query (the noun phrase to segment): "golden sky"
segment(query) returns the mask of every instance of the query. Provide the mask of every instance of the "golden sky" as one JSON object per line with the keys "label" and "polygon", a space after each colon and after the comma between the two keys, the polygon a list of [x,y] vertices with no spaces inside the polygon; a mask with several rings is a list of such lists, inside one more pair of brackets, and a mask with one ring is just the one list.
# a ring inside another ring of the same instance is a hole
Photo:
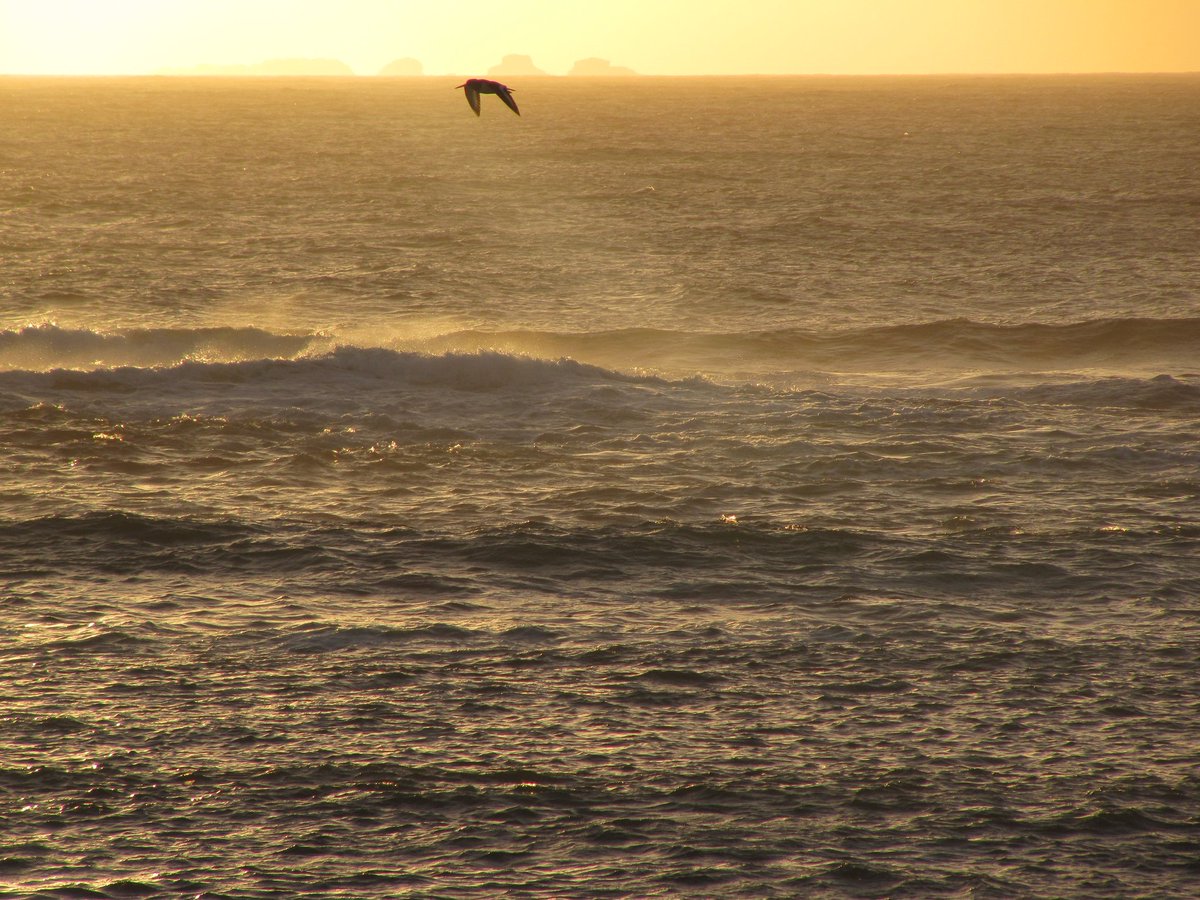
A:
{"label": "golden sky", "polygon": [[138,74],[202,64],[232,65],[301,57],[339,59],[362,75],[374,74],[394,58],[415,57],[428,74],[482,74],[507,53],[527,54],[549,74],[565,74],[578,58],[601,57],[644,74],[1200,71],[1200,0],[0,0],[0,74]]}

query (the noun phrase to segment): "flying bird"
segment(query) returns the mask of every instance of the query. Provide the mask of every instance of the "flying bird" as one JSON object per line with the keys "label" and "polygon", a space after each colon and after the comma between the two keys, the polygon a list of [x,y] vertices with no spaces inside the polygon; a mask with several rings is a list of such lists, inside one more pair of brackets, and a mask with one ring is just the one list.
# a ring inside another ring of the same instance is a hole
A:
{"label": "flying bird", "polygon": [[484,93],[495,94],[516,114],[520,115],[517,105],[511,94],[512,89],[496,81],[474,78],[456,87],[464,88],[467,101],[477,116],[481,115],[480,102],[480,95]]}

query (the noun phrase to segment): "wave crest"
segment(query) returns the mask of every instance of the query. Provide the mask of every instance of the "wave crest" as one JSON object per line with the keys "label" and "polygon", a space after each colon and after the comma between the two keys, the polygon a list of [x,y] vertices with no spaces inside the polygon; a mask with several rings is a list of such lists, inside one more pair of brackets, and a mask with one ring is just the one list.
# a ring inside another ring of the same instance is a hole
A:
{"label": "wave crest", "polygon": [[1200,356],[1200,318],[1108,318],[1070,323],[995,324],[962,319],[822,331],[794,327],[728,332],[710,332],[641,328],[572,333],[529,329],[507,330],[471,329],[418,338],[372,335],[350,339],[327,333],[280,334],[253,327],[153,328],[110,333],[45,324],[0,332],[0,370],[46,371],[61,370],[88,371],[240,363],[326,360],[325,365],[424,382],[451,383],[475,389],[495,383],[529,384],[547,377],[547,364],[559,375],[652,371],[676,376],[697,374],[744,377],[759,373],[795,372],[934,373],[1100,372],[1110,374],[1188,371]]}
{"label": "wave crest", "polygon": [[490,351],[430,353],[342,346],[321,354],[282,359],[257,359],[234,362],[185,361],[171,366],[80,369],[58,368],[45,371],[0,371],[0,407],[24,409],[32,396],[57,402],[58,397],[125,395],[148,408],[158,408],[159,401],[172,398],[159,414],[186,402],[187,408],[203,410],[208,399],[277,405],[302,398],[306,406],[321,404],[341,409],[357,400],[372,398],[377,402],[396,390],[412,389],[433,395],[455,392],[481,394],[517,390],[523,397],[535,391],[550,391],[656,382],[652,378],[629,375],[568,359],[549,360]]}

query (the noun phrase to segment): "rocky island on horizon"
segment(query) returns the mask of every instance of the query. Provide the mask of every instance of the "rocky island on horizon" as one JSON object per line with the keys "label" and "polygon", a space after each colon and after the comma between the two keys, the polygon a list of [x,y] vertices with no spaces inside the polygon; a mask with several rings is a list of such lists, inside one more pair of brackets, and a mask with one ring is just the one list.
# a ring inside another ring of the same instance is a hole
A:
{"label": "rocky island on horizon", "polygon": [[503,57],[500,63],[489,68],[487,73],[489,78],[510,77],[533,77],[550,75],[548,73],[534,65],[531,56],[518,54],[508,54]]}
{"label": "rocky island on horizon", "polygon": [[382,68],[377,74],[383,77],[424,77],[423,65],[419,60],[409,57],[394,60]]}

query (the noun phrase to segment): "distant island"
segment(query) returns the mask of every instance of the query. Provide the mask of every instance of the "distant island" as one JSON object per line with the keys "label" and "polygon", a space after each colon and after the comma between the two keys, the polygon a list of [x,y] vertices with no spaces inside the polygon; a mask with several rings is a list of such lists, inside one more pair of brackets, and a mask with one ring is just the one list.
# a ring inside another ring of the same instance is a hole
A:
{"label": "distant island", "polygon": [[164,70],[161,74],[171,75],[230,76],[355,76],[354,71],[343,62],[331,59],[278,59],[252,64],[202,64],[189,68]]}
{"label": "distant island", "polygon": [[499,77],[544,76],[548,74],[533,64],[532,58],[527,55],[510,54],[503,57],[502,62],[488,70],[488,76],[494,78]]}
{"label": "distant island", "polygon": [[401,58],[388,63],[378,74],[384,77],[418,77],[424,75],[422,63],[414,58]]}
{"label": "distant island", "polygon": [[612,65],[608,60],[597,58],[590,58],[577,61],[567,75],[572,76],[603,77],[624,77],[633,76],[637,74],[634,70],[626,67]]}

